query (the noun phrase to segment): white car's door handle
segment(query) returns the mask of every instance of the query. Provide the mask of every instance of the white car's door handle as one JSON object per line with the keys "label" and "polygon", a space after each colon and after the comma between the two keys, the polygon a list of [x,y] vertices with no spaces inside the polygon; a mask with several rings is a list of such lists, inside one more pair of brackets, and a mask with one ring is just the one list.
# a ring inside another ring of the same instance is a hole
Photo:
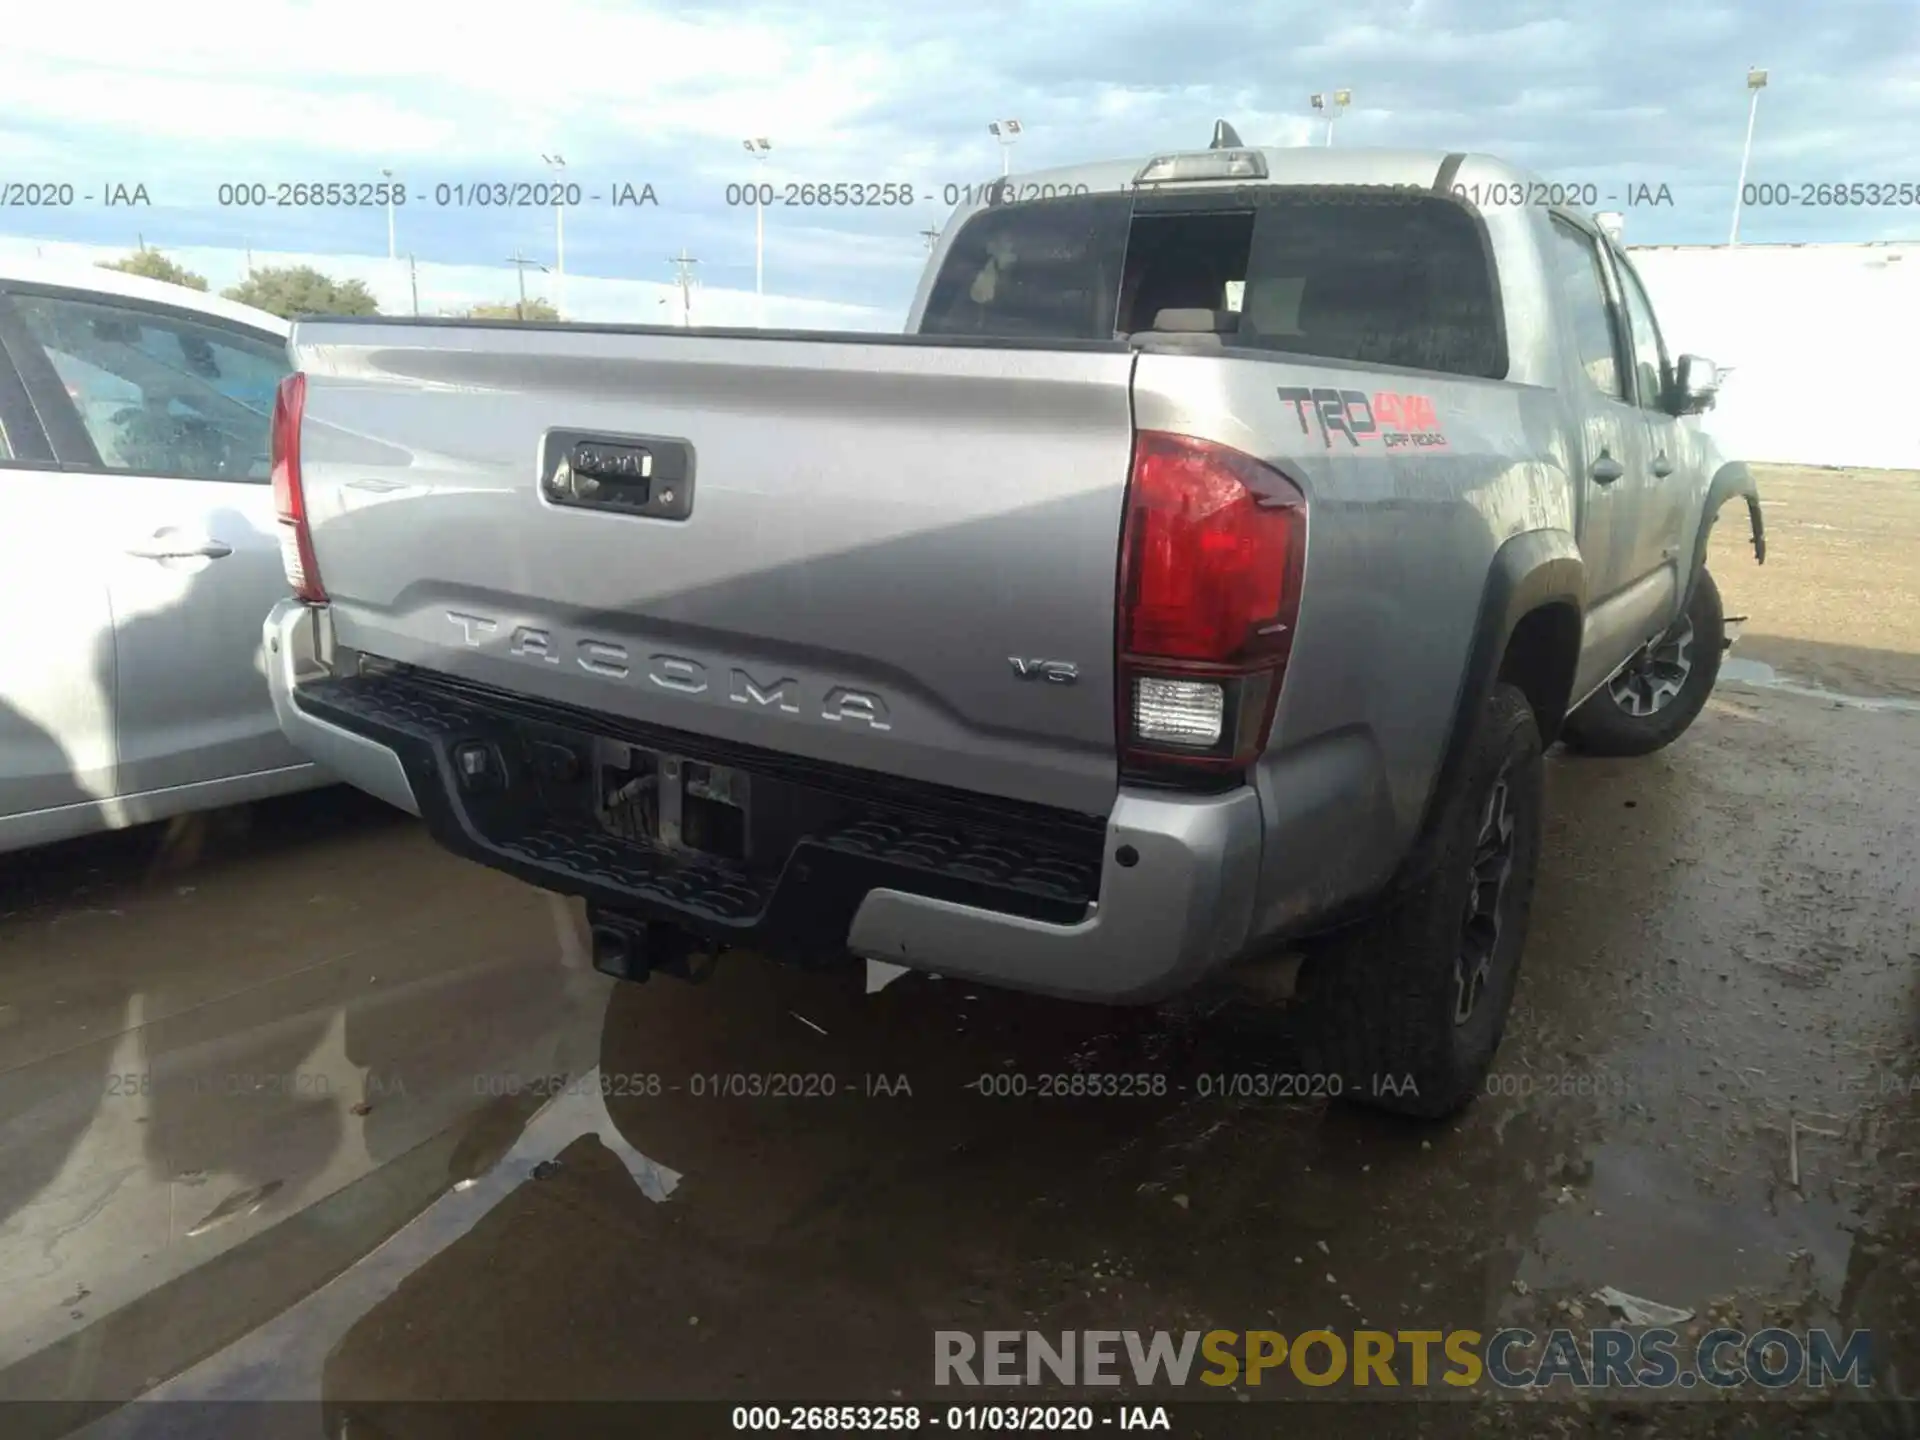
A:
{"label": "white car's door handle", "polygon": [[233,547],[219,540],[205,540],[197,543],[183,538],[172,539],[156,536],[152,540],[130,547],[127,552],[131,556],[159,561],[174,559],[224,558],[233,554]]}

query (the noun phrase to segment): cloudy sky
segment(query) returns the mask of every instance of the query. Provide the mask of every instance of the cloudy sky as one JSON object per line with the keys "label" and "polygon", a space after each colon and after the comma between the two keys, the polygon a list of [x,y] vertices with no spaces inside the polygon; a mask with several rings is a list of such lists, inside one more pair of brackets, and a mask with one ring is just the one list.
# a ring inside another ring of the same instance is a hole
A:
{"label": "cloudy sky", "polygon": [[[1911,0],[1587,0],[1348,0],[1343,5],[1142,0],[977,0],[950,6],[871,0],[659,5],[586,0],[462,7],[401,0],[188,0],[178,4],[19,4],[0,45],[0,184],[72,184],[73,206],[0,208],[0,235],[35,240],[383,256],[386,210],[222,208],[222,182],[375,181],[389,168],[411,191],[397,218],[399,250],[427,261],[501,268],[501,298],[512,295],[511,254],[553,261],[553,213],[436,206],[436,186],[543,178],[541,152],[560,152],[587,200],[565,218],[569,274],[669,280],[669,256],[686,246],[707,286],[753,288],[753,210],[727,206],[726,186],[743,180],[909,182],[925,200],[882,209],[768,209],[767,289],[788,296],[903,309],[925,254],[918,232],[946,218],[945,186],[998,174],[1001,155],[985,124],[998,115],[1023,120],[1016,171],[1205,143],[1216,117],[1229,117],[1250,144],[1320,143],[1307,92],[1344,85],[1355,92],[1334,143],[1491,151],[1560,181],[1667,187],[1672,202],[1627,211],[1630,243],[1718,242],[1726,238],[1747,114],[1746,67],[1768,66],[1749,178],[1752,182],[1920,184],[1920,7]],[[1750,206],[1741,229],[1746,241],[1920,239],[1919,203],[1878,207]],[[99,198],[113,185],[145,185],[151,208],[105,208]],[[612,207],[619,185],[653,185],[657,207]],[[775,154],[758,172],[739,142],[768,135]]]}

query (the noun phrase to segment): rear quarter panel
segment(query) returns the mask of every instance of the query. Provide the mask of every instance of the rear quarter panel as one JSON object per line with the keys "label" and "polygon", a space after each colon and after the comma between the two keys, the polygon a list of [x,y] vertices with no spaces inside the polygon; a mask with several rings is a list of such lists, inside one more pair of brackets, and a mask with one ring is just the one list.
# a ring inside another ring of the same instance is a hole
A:
{"label": "rear quarter panel", "polygon": [[[1253,928],[1269,934],[1387,882],[1417,833],[1449,738],[1494,555],[1511,536],[1530,531],[1573,532],[1566,429],[1556,392],[1542,387],[1288,357],[1284,362],[1241,352],[1221,359],[1146,354],[1136,374],[1135,401],[1138,426],[1204,436],[1257,456],[1290,476],[1308,496],[1308,547],[1299,623],[1268,749],[1257,770],[1268,844]],[[1360,392],[1378,412],[1382,392],[1429,401],[1444,447],[1395,449],[1326,432],[1278,391],[1301,386]]]}

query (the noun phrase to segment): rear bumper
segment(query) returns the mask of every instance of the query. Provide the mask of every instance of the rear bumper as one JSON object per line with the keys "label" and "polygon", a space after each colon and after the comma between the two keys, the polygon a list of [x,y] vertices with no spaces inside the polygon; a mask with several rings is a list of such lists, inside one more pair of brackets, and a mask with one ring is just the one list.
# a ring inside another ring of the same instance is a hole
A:
{"label": "rear bumper", "polygon": [[[617,837],[548,802],[553,789],[534,773],[517,780],[526,743],[549,733],[609,733],[611,721],[407,678],[334,678],[324,613],[287,601],[267,621],[275,709],[289,738],[344,779],[422,817],[445,848],[541,887],[641,918],[671,922],[715,940],[781,954],[852,953],[921,970],[1068,998],[1110,1002],[1148,1001],[1188,987],[1245,949],[1261,860],[1261,804],[1252,789],[1196,798],[1123,790],[1104,826],[1088,818],[933,807],[882,786],[844,819],[797,843],[777,876],[754,876]],[[476,795],[457,778],[456,749],[490,743],[504,759],[505,791]],[[699,737],[621,736],[698,758]]]}
{"label": "rear bumper", "polygon": [[[1097,902],[1085,919],[1073,925],[1049,925],[885,887],[870,891],[854,917],[847,948],[867,958],[1069,998],[1116,1002],[1147,1001],[1184,989],[1235,958],[1246,946],[1261,852],[1259,798],[1248,788],[1227,795],[1173,798],[1122,791],[1110,816]],[[1139,857],[1129,868],[1114,858],[1127,847]]]}
{"label": "rear bumper", "polygon": [[332,771],[338,778],[416,816],[422,813],[410,780],[392,748],[304,711],[293,700],[299,684],[325,678],[331,657],[331,631],[324,621],[324,613],[291,598],[278,603],[265,621],[263,638],[273,703],[281,729],[297,748]]}

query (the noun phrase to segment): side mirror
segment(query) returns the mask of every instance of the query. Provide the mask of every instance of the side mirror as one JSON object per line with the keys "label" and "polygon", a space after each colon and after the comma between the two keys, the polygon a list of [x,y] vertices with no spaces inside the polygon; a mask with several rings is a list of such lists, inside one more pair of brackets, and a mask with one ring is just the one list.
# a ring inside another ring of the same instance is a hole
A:
{"label": "side mirror", "polygon": [[1721,373],[1712,361],[1695,354],[1682,354],[1677,361],[1674,383],[1674,413],[1681,416],[1701,413],[1713,408],[1721,382]]}

